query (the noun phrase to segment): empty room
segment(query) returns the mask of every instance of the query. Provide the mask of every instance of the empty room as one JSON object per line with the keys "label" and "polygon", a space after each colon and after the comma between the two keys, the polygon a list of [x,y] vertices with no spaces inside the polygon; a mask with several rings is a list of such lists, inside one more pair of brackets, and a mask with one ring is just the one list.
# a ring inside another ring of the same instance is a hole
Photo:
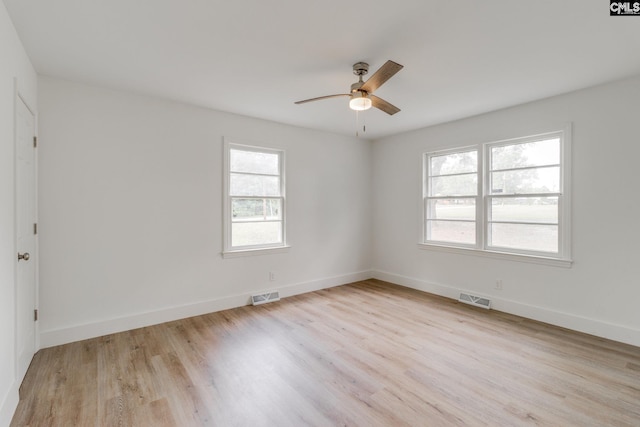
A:
{"label": "empty room", "polygon": [[640,155],[640,2],[595,0],[517,2],[504,0],[445,2],[429,0],[371,1],[139,1],[2,0],[0,14],[0,426],[353,426],[640,426],[640,199],[638,195]]}

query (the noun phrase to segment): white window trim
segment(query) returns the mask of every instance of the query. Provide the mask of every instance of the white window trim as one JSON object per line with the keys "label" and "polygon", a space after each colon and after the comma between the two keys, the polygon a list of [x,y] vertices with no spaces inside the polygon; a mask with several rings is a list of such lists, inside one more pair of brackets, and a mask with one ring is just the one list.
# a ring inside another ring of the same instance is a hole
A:
{"label": "white window trim", "polygon": [[[463,146],[451,149],[422,152],[421,161],[423,183],[421,187],[421,220],[420,231],[421,240],[418,244],[418,248],[428,250],[514,261],[570,268],[573,263],[571,256],[571,201],[572,197],[571,180],[572,174],[571,170],[572,130],[571,124],[567,124],[560,130],[549,131],[528,136],[490,142],[473,146]],[[513,251],[487,247],[487,231],[486,212],[488,208],[486,192],[489,178],[486,169],[488,147],[502,144],[507,145],[521,142],[547,138],[557,134],[561,140],[560,162],[562,171],[560,179],[560,191],[564,196],[559,199],[559,245],[558,256],[546,256],[542,253],[522,251]],[[426,242],[426,221],[427,211],[425,206],[427,169],[425,161],[429,155],[469,151],[476,147],[479,153],[478,162],[479,180],[478,178],[480,204],[476,205],[477,212],[476,245],[468,245],[443,242]]]}
{"label": "white window trim", "polygon": [[[285,174],[286,170],[286,153],[284,149],[272,146],[265,146],[253,143],[249,144],[238,142],[227,137],[223,137],[223,144],[223,249],[221,254],[223,258],[233,258],[247,256],[263,255],[287,252],[291,246],[287,244],[286,191],[286,178]],[[234,148],[247,151],[267,152],[276,153],[280,156],[280,185],[282,204],[282,243],[260,245],[246,246],[235,248],[231,246],[231,230],[232,226],[231,209],[230,182],[230,150]]]}
{"label": "white window trim", "polygon": [[417,243],[419,249],[450,253],[496,259],[546,265],[558,267],[570,268],[573,264],[573,260],[567,259],[547,257],[531,255],[519,254],[487,250],[449,246],[443,244],[427,243]]}
{"label": "white window trim", "polygon": [[471,195],[459,196],[450,196],[453,198],[474,198],[476,202],[476,244],[472,244],[458,243],[450,245],[446,242],[433,241],[426,243],[427,228],[426,227],[428,195],[429,191],[428,185],[424,184],[428,182],[428,170],[425,166],[425,160],[431,157],[473,151],[477,151],[478,171],[481,171],[482,159],[482,152],[480,146],[474,145],[442,150],[423,152],[421,158],[421,164],[423,180],[422,190],[422,198],[421,244],[440,246],[451,246],[468,249],[479,249],[478,244],[481,240],[481,236],[477,233],[481,233],[480,227],[477,227],[478,218],[480,218],[482,206],[481,200],[482,188],[482,180],[479,172],[476,172],[478,176],[478,187],[475,196]]}

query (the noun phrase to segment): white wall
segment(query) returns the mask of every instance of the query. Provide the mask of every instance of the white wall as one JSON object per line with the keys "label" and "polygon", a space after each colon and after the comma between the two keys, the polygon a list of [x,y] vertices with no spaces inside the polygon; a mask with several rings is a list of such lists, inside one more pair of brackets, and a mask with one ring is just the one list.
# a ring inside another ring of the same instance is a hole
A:
{"label": "white wall", "polygon": [[[39,83],[40,123],[40,157],[41,343],[47,346],[195,314],[245,304],[250,292],[278,287],[286,295],[368,277],[372,256],[375,277],[451,297],[464,290],[491,297],[495,308],[640,346],[640,322],[635,301],[640,298],[637,229],[632,221],[639,216],[640,200],[635,197],[635,164],[640,151],[634,121],[640,108],[640,77],[375,141],[373,148],[364,141],[43,77]],[[562,128],[570,121],[573,127],[573,267],[564,268],[419,249],[421,152],[526,135]],[[287,148],[290,253],[233,259],[221,259],[221,160],[223,135],[250,142],[255,141]],[[268,282],[268,271],[276,271],[278,281]],[[501,292],[493,288],[498,278],[505,284]]]}
{"label": "white wall", "polygon": [[18,402],[18,389],[19,383],[16,379],[15,348],[15,274],[16,252],[15,244],[14,161],[14,114],[16,81],[20,92],[31,108],[36,109],[36,74],[24,50],[6,10],[4,3],[0,2],[0,214],[0,425],[8,425]]}
{"label": "white wall", "polygon": [[[278,288],[284,296],[370,277],[371,194],[371,146],[369,142],[170,102],[41,76],[39,82],[40,178],[40,326],[42,347],[248,303],[250,292]],[[232,137],[235,142],[261,143],[286,149],[288,240],[292,246],[289,253],[222,259],[222,136]],[[268,282],[268,272],[276,272],[276,282]]]}
{"label": "white wall", "polygon": [[[638,176],[640,161],[639,115],[640,109],[640,77],[576,92],[467,119],[386,138],[375,143],[373,154],[374,239],[373,262],[376,277],[451,297],[457,298],[460,289],[491,297],[497,309],[634,344],[640,346],[640,250]],[[432,150],[493,141],[559,129],[567,122],[573,123],[573,265],[570,269],[419,249],[417,243],[420,237],[421,153]],[[493,290],[497,278],[503,280],[504,291]]]}

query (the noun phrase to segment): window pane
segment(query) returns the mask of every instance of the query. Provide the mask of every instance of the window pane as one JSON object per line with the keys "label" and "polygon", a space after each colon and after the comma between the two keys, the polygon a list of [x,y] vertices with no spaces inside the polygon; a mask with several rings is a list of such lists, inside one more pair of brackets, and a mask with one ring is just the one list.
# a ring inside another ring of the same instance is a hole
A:
{"label": "window pane", "polygon": [[236,247],[257,245],[282,243],[282,224],[279,220],[278,222],[238,222],[232,223],[232,246]]}
{"label": "window pane", "polygon": [[507,248],[558,253],[558,226],[554,225],[504,224],[489,224],[490,246]]}
{"label": "window pane", "polygon": [[527,143],[491,147],[491,160],[492,170],[517,168],[521,167],[530,166],[555,165],[560,163],[560,138],[554,138],[546,140]]}
{"label": "window pane", "polygon": [[538,168],[500,172],[491,172],[491,194],[515,194],[560,192],[560,167],[545,167],[543,168]]}
{"label": "window pane", "polygon": [[428,219],[444,219],[467,220],[475,221],[476,216],[476,210],[475,199],[448,199],[444,200],[428,200]]}
{"label": "window pane", "polygon": [[464,152],[450,154],[439,156],[434,156],[430,157],[430,166],[429,170],[430,176],[434,176],[460,173],[473,172],[477,172],[477,151],[470,151]]}
{"label": "window pane", "polygon": [[232,201],[232,220],[235,222],[251,220],[277,220],[281,219],[281,199],[244,199],[234,198]]}
{"label": "window pane", "polygon": [[490,217],[492,221],[529,222],[536,222],[558,224],[558,197],[519,197],[517,198],[494,198],[491,203],[491,207]]}
{"label": "window pane", "polygon": [[263,176],[249,175],[234,173],[230,173],[230,196],[280,196],[280,178],[277,176]]}
{"label": "window pane", "polygon": [[433,177],[430,178],[430,184],[431,196],[447,196],[470,195],[477,195],[477,173],[470,174],[449,176]]}
{"label": "window pane", "polygon": [[440,220],[429,221],[427,223],[427,239],[433,241],[470,244],[475,244],[476,236],[475,222],[446,221]]}
{"label": "window pane", "polygon": [[261,174],[266,174],[279,175],[279,155],[275,153],[268,153],[230,149],[230,172],[245,172]]}

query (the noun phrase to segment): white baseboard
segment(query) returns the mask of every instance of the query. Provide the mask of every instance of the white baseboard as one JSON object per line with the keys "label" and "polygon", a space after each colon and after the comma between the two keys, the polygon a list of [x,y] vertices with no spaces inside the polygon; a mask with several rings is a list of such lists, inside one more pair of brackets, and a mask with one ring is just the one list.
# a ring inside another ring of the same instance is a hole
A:
{"label": "white baseboard", "polygon": [[[640,330],[634,329],[621,325],[615,324],[571,314],[552,310],[542,307],[522,303],[515,301],[490,296],[492,308],[498,311],[504,312],[581,332],[616,341],[640,347]],[[477,292],[464,289],[460,289],[440,284],[431,283],[423,280],[374,269],[371,273],[374,278],[414,289],[457,300],[461,292],[469,292],[476,295]]]}
{"label": "white baseboard", "polygon": [[[43,331],[39,335],[40,348],[44,348],[129,330],[175,320],[238,307],[250,304],[250,294],[267,291],[272,289],[257,289],[247,293],[219,298],[207,301],[166,308],[151,312],[141,313],[128,316],[53,330]],[[490,296],[493,309],[512,314],[640,347],[640,331],[621,325],[614,324],[505,299]],[[370,277],[456,300],[461,292],[478,293],[472,290],[461,289],[384,271],[374,270],[358,272],[284,286],[275,286],[279,291],[282,298],[368,279]],[[12,404],[8,396],[1,410],[5,411],[5,406]],[[17,387],[15,393],[15,404],[17,404]]]}
{"label": "white baseboard", "polygon": [[[39,337],[40,348],[45,348],[77,341],[148,326],[247,305],[250,303],[250,295],[256,293],[267,291],[271,289],[258,289],[248,293],[218,298],[206,301],[165,308],[151,312],[139,313],[132,315],[58,329],[41,331]],[[370,270],[352,273],[284,286],[273,286],[278,289],[282,298],[368,279],[372,277]]]}
{"label": "white baseboard", "polygon": [[9,426],[13,417],[19,402],[19,389],[20,383],[14,381],[1,404],[0,409],[0,426]]}

